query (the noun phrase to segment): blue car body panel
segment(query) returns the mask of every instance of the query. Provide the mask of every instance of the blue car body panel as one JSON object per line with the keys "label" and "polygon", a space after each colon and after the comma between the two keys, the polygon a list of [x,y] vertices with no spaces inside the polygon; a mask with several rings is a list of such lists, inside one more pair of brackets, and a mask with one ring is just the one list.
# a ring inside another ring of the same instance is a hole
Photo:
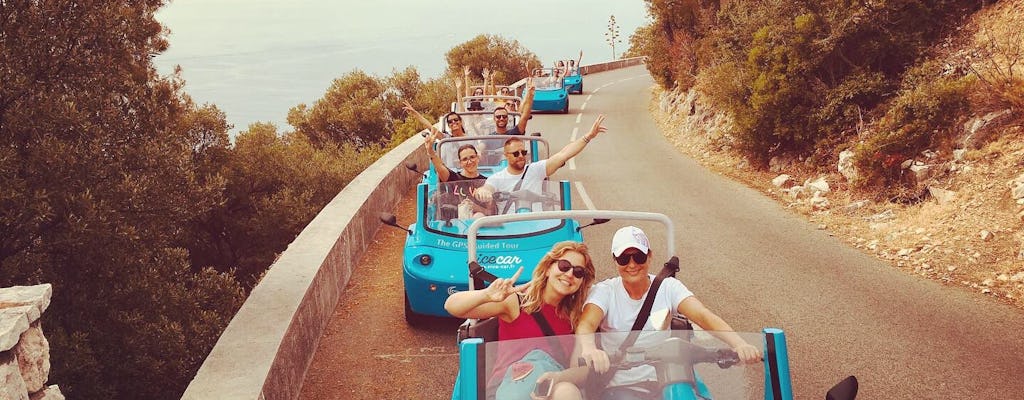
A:
{"label": "blue car body panel", "polygon": [[578,74],[566,76],[563,81],[563,84],[569,94],[582,94],[583,90],[583,79],[581,75],[577,73]]}

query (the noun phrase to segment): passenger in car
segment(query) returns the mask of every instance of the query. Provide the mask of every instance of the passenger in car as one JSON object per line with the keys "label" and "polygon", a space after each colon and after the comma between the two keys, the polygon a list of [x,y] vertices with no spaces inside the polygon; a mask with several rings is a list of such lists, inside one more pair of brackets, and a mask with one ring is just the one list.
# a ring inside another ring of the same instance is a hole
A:
{"label": "passenger in car", "polygon": [[574,60],[570,59],[568,67],[568,75],[575,75],[579,73],[579,67],[580,67],[583,55],[583,51],[581,49],[578,60]]}
{"label": "passenger in car", "polygon": [[[595,270],[586,244],[566,240],[556,244],[542,258],[534,270],[530,282],[518,287],[514,285],[522,271],[522,267],[509,279],[497,279],[485,288],[454,293],[445,301],[445,309],[455,317],[480,319],[498,317],[498,341],[544,337],[546,328],[542,328],[542,318],[555,336],[572,334],[595,275]],[[527,347],[521,342],[511,342],[504,346],[500,343],[487,391],[499,399],[529,399],[536,385],[542,381],[550,380],[553,385],[551,399],[579,399],[583,397],[577,386],[578,376],[564,370],[577,354],[571,341],[555,339],[538,344],[531,340]],[[513,366],[525,364],[529,366],[526,376],[515,376]]]}
{"label": "passenger in car", "polygon": [[[606,117],[602,114],[597,117],[590,131],[579,139],[571,142],[547,159],[527,164],[528,154],[524,141],[518,138],[511,138],[505,141],[503,149],[509,165],[504,169],[497,172],[487,179],[486,183],[473,194],[479,201],[493,201],[493,195],[497,192],[512,192],[518,190],[528,190],[541,195],[545,178],[552,175],[570,159],[577,155],[595,138],[607,129],[601,125]],[[499,213],[504,214],[510,212],[512,200],[499,205],[497,209]]]}
{"label": "passenger in car", "polygon": [[495,126],[495,131],[491,134],[500,135],[524,135],[530,118],[535,89],[532,78],[526,81],[526,90],[523,102],[522,113],[517,124],[508,129],[509,117],[509,110],[503,106],[495,108],[493,115]]}

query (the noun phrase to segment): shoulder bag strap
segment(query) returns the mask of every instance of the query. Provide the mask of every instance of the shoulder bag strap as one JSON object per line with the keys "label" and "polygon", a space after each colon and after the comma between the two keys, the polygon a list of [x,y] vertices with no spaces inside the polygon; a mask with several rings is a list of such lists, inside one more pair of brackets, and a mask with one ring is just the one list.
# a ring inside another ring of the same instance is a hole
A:
{"label": "shoulder bag strap", "polygon": [[620,353],[624,354],[627,348],[634,344],[639,334],[648,320],[658,289],[665,278],[671,276],[675,276],[676,271],[678,271],[678,258],[673,256],[669,261],[665,263],[662,269],[654,279],[648,292],[644,302],[631,329],[630,333],[622,344],[619,349]]}
{"label": "shoulder bag strap", "polygon": [[[520,188],[530,165],[528,163],[524,169],[523,173],[520,179],[517,183],[512,190],[512,192],[518,191]],[[510,198],[506,203],[504,209],[501,214],[506,214],[514,201]]]}
{"label": "shoulder bag strap", "polygon": [[535,320],[545,335],[549,339],[549,343],[554,351],[558,353],[553,355],[554,356],[559,357],[559,360],[565,360],[564,362],[568,363],[568,359],[565,354],[565,350],[560,343],[554,336],[556,336],[553,330],[546,319],[539,310],[538,311],[530,314]]}

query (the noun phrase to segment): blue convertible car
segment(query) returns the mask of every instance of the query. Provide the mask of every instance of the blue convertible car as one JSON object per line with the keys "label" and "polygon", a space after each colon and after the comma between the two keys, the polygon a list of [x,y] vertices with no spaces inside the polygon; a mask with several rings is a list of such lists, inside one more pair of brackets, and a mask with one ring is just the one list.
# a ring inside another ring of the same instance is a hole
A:
{"label": "blue convertible car", "polygon": [[533,81],[536,88],[532,108],[533,111],[567,113],[569,109],[569,97],[563,79],[561,69],[544,68],[542,69],[535,69],[533,75]]}
{"label": "blue convertible car", "polygon": [[[416,190],[417,220],[406,228],[397,224],[394,215],[386,214],[380,218],[387,224],[406,230],[408,234],[404,247],[403,268],[405,318],[410,325],[418,325],[433,317],[449,317],[443,305],[450,294],[467,289],[472,271],[467,266],[467,229],[477,217],[501,211],[509,213],[529,213],[572,209],[569,181],[545,181],[539,193],[528,190],[495,193],[491,202],[476,200],[472,193],[482,181],[439,182],[432,164]],[[510,223],[480,229],[477,244],[479,265],[495,276],[509,278],[522,266],[521,283],[528,281],[536,265],[554,243],[567,240],[583,241],[574,220],[536,220]],[[540,137],[522,136],[486,135],[442,139],[437,146],[437,152],[443,156],[464,145],[476,146],[480,155],[479,172],[486,177],[507,166],[507,161],[499,157],[504,141],[513,137],[525,141],[532,161],[546,158],[549,152],[547,142]],[[450,168],[456,170],[455,166],[446,161]]]}
{"label": "blue convertible car", "polygon": [[567,92],[571,94],[583,94],[583,79],[579,67],[574,68],[566,68],[568,71],[563,80],[563,84],[566,88]]}

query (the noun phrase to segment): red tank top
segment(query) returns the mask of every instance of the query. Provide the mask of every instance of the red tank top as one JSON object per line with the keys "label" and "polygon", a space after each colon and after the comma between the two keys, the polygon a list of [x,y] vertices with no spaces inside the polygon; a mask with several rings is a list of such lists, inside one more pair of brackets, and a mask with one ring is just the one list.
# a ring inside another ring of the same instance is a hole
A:
{"label": "red tank top", "polygon": [[[564,367],[569,363],[562,357],[568,357],[573,349],[573,336],[560,337],[563,350],[552,350],[550,340],[539,340],[504,342],[508,340],[534,338],[545,336],[543,331],[532,316],[520,309],[519,316],[511,322],[506,322],[499,318],[498,333],[499,341],[492,376],[492,382],[500,382],[508,366],[521,359],[532,350],[537,349],[545,351]],[[571,335],[573,331],[570,320],[559,318],[555,307],[547,304],[543,304],[540,311],[556,335]]]}

